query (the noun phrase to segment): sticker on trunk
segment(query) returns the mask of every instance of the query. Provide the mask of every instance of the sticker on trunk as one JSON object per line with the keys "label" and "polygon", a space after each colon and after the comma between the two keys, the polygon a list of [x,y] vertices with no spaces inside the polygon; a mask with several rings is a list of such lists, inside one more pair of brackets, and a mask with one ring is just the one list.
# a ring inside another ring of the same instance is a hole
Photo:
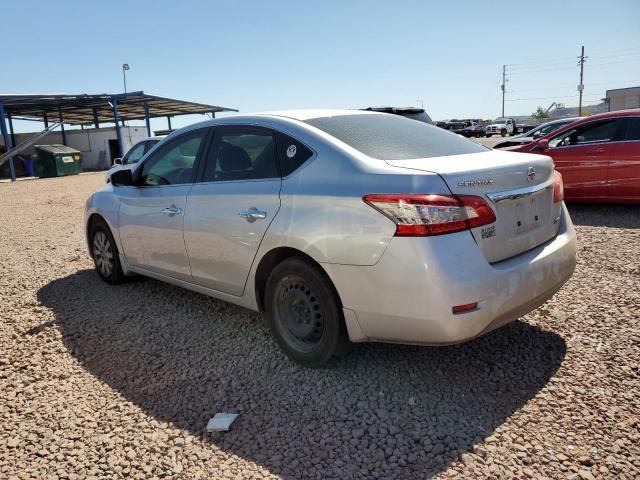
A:
{"label": "sticker on trunk", "polygon": [[493,237],[496,235],[496,231],[495,226],[488,226],[490,227],[482,228],[481,233],[482,240],[483,239],[485,239]]}

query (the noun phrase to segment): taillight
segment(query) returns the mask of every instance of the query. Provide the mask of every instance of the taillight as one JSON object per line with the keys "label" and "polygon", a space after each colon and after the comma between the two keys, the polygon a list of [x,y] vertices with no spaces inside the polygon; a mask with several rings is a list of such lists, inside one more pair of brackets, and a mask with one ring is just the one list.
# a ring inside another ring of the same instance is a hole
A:
{"label": "taillight", "polygon": [[562,176],[559,171],[554,171],[553,177],[554,183],[554,203],[562,202],[564,198],[563,180]]}
{"label": "taillight", "polygon": [[371,194],[363,196],[363,200],[392,220],[396,225],[396,231],[395,236],[431,236],[452,233],[469,229],[492,223],[496,220],[495,214],[485,200],[478,196],[462,195],[412,194]]}

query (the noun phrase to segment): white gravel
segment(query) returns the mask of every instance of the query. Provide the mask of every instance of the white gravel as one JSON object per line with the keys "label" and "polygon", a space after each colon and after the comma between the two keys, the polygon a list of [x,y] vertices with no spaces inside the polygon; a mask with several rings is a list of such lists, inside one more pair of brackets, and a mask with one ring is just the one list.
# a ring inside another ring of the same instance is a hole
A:
{"label": "white gravel", "polygon": [[[155,281],[139,279],[114,288],[99,280],[86,253],[82,229],[82,212],[86,196],[103,181],[103,173],[0,185],[0,478],[287,478],[504,478],[638,478],[640,474],[640,386],[638,364],[640,305],[640,208],[571,206],[579,237],[579,263],[574,277],[552,301],[526,317],[475,341],[447,348],[423,348],[381,344],[359,345],[350,355],[327,370],[306,370],[286,360],[255,313]],[[206,421],[217,412],[240,413],[228,433],[206,434]]]}

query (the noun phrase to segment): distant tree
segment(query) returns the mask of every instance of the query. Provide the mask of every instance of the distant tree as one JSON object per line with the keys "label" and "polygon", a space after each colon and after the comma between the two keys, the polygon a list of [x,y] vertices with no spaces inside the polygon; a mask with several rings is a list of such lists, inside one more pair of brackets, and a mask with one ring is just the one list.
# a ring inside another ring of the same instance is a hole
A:
{"label": "distant tree", "polygon": [[532,115],[532,117],[536,119],[545,119],[550,117],[549,113],[542,107],[540,105]]}

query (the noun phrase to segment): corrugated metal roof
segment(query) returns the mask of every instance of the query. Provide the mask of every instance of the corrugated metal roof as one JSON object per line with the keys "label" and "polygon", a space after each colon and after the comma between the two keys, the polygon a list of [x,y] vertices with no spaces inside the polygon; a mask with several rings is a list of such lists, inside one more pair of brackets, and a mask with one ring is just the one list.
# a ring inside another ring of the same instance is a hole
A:
{"label": "corrugated metal roof", "polygon": [[145,118],[145,102],[148,106],[150,118],[192,114],[212,113],[238,110],[230,108],[186,101],[147,94],[141,91],[123,94],[0,94],[0,101],[4,106],[6,113],[15,118],[44,121],[45,115],[49,121],[59,121],[59,110],[63,113],[64,123],[74,125],[92,125],[96,116],[100,123],[109,123],[114,121],[112,105],[117,102],[118,116],[120,120],[140,120]]}

